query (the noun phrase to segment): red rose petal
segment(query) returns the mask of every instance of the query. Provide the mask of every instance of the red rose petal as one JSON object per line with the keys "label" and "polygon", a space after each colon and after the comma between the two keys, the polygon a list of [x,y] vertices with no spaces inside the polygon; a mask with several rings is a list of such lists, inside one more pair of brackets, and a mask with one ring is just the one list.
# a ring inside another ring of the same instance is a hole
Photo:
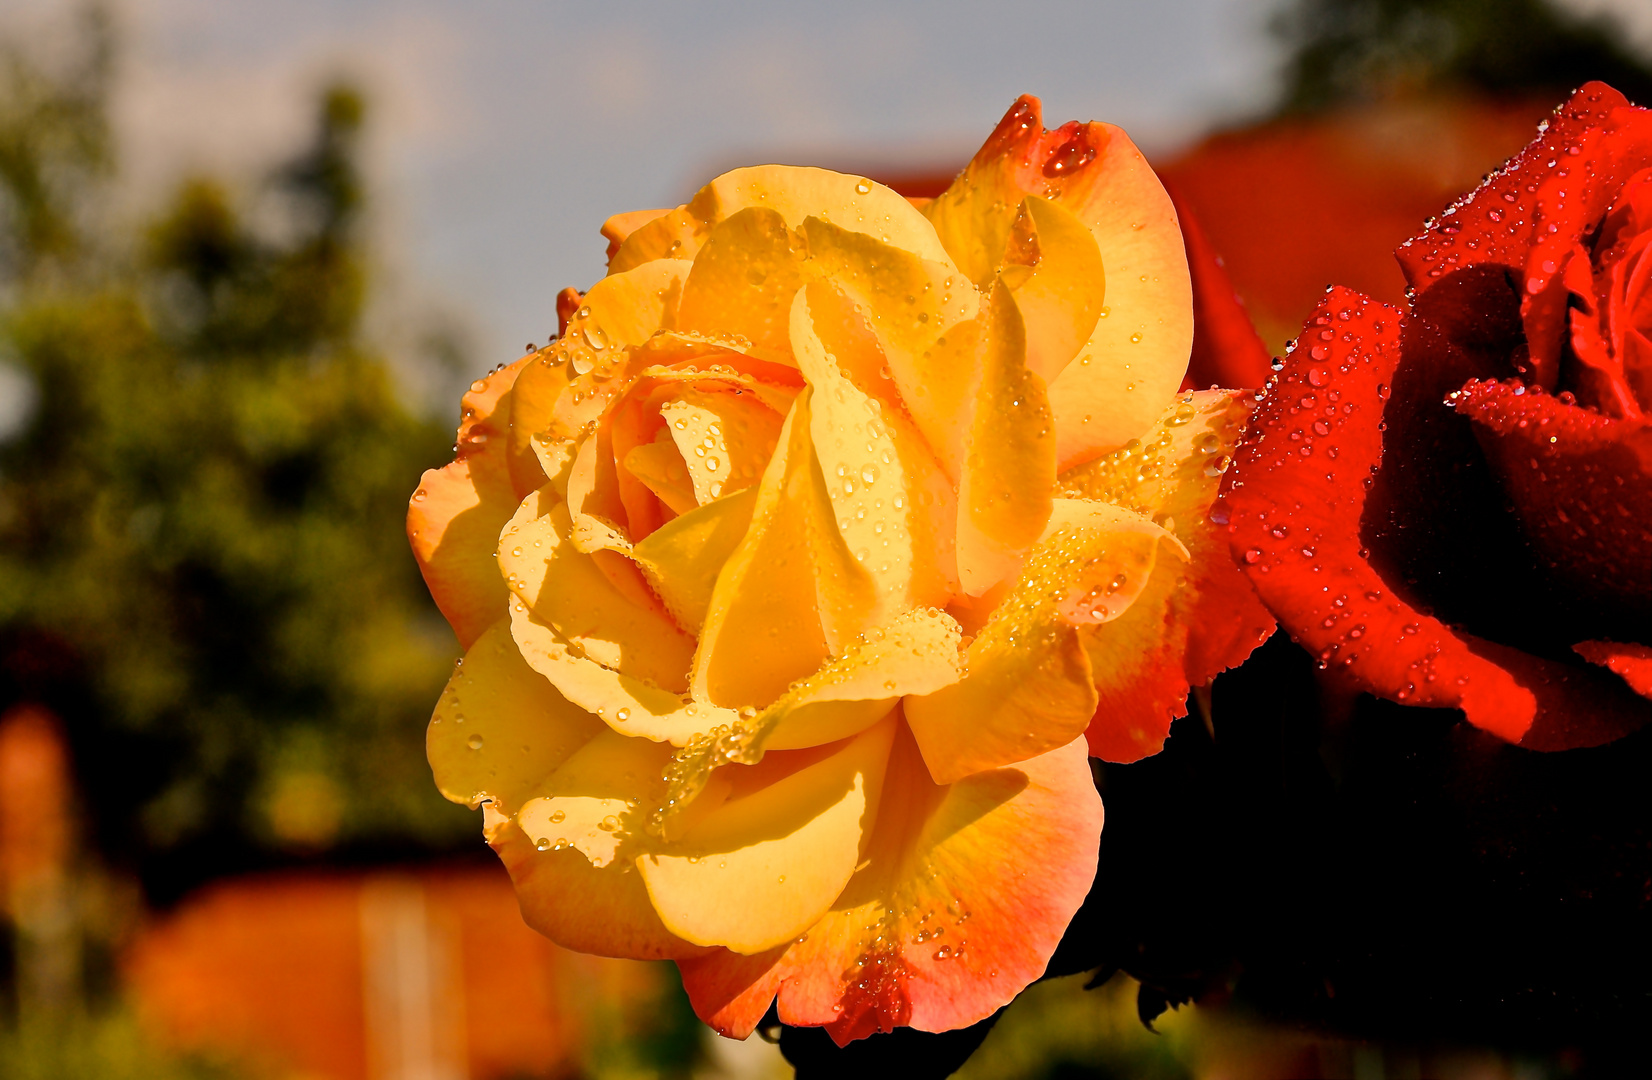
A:
{"label": "red rose petal", "polygon": [[1504,669],[1476,654],[1461,636],[1399,598],[1367,560],[1358,531],[1373,470],[1382,462],[1384,404],[1400,358],[1400,312],[1345,289],[1333,289],[1317,310],[1251,422],[1225,497],[1232,550],[1269,608],[1298,642],[1359,688],[1393,701],[1428,707],[1461,707],[1471,722],[1514,742],[1526,732],[1537,711],[1536,698]]}
{"label": "red rose petal", "polygon": [[[1583,85],[1557,113],[1543,134],[1473,192],[1457,202],[1424,231],[1401,246],[1395,254],[1411,286],[1420,293],[1457,270],[1488,263],[1506,267],[1523,276],[1537,237],[1562,239],[1568,248],[1605,209],[1603,204],[1590,216],[1588,194],[1599,181],[1596,162],[1583,152],[1582,142],[1595,138],[1589,131],[1606,126],[1614,111],[1629,104],[1621,94],[1603,83],[1593,82]],[[1556,161],[1552,174],[1547,162]]]}
{"label": "red rose petal", "polygon": [[1531,393],[1520,382],[1471,381],[1451,399],[1458,413],[1469,417],[1486,456],[1515,507],[1524,532],[1557,579],[1605,615],[1607,632],[1639,638],[1652,623],[1652,422],[1618,420],[1565,403],[1549,395]]}
{"label": "red rose petal", "polygon": [[1607,641],[1586,641],[1573,646],[1574,651],[1592,663],[1603,666],[1617,674],[1637,693],[1643,697],[1652,698],[1652,646],[1640,644],[1624,644]]}
{"label": "red rose petal", "polygon": [[1531,725],[1517,745],[1537,751],[1550,752],[1606,745],[1652,722],[1652,705],[1628,691],[1621,681],[1606,672],[1576,662],[1539,657],[1508,646],[1461,635],[1475,654],[1499,666],[1536,699],[1537,708]]}

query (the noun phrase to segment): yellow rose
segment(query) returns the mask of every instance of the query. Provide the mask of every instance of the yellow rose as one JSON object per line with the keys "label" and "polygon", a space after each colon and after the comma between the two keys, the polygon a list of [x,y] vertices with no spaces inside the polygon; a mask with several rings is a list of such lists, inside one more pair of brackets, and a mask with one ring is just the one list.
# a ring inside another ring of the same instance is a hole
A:
{"label": "yellow rose", "polygon": [[840,1042],[899,1025],[942,1031],[985,1018],[1038,976],[1093,881],[1102,810],[1088,770],[1084,737],[1118,760],[1156,751],[1188,690],[1254,646],[1249,593],[1218,543],[1205,544],[1205,514],[1242,410],[1225,391],[1177,398],[1192,334],[1189,273],[1170,200],[1122,130],[1097,123],[1043,131],[1035,99],[1021,99],[948,192],[920,208],[872,181],[811,168],[758,167],[722,175],[680,208],[611,218],[609,275],[570,303],[559,340],[472,386],[453,465],[427,473],[410,507],[409,532],[430,588],[468,651],[432,717],[427,749],[443,794],[485,809],[485,833],[512,873],[528,922],[564,946],[611,955],[676,959],[698,1013],[725,1035],[746,1036],[777,995],[784,1022],[826,1026]]}

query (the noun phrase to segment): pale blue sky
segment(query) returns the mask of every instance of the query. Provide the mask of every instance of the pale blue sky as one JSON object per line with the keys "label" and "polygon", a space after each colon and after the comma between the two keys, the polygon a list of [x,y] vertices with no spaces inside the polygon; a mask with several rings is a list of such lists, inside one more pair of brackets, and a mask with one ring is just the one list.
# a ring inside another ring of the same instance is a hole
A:
{"label": "pale blue sky", "polygon": [[[1019,92],[1043,96],[1048,120],[1103,119],[1123,125],[1150,152],[1168,152],[1221,123],[1253,113],[1269,101],[1277,58],[1265,30],[1273,0],[836,0],[832,3],[615,1],[600,4],[515,0],[115,0],[129,46],[118,108],[128,170],[140,200],[156,200],[185,171],[202,169],[247,178],[304,136],[316,87],[334,72],[348,73],[368,86],[374,105],[371,155],[382,278],[398,312],[441,313],[471,328],[477,365],[489,367],[554,329],[554,294],[564,285],[586,286],[603,272],[600,222],[615,211],[680,203],[716,169],[771,159],[862,168],[961,163]],[[0,29],[61,23],[74,0],[8,0]],[[1652,4],[1644,0],[1566,0],[1573,6],[1625,13],[1643,39],[1652,34]]]}
{"label": "pale blue sky", "polygon": [[961,163],[1019,92],[1040,94],[1051,120],[1104,119],[1122,124],[1150,147],[1169,147],[1267,100],[1272,57],[1262,26],[1269,5],[1252,0],[1161,0],[1157,3],[840,0],[832,4],[738,3],[445,3],[428,0],[303,0],[258,4],[205,0],[131,0],[122,9],[131,47],[121,122],[139,188],[158,189],[183,167],[245,173],[304,130],[311,88],[333,70],[355,73],[376,99],[373,178],[381,200],[381,252],[394,285],[419,305],[446,308],[473,328],[478,362],[489,366],[554,330],[554,293],[564,285],[586,286],[602,273],[604,244],[596,230],[612,212],[680,203],[717,168],[772,159],[866,167]]}

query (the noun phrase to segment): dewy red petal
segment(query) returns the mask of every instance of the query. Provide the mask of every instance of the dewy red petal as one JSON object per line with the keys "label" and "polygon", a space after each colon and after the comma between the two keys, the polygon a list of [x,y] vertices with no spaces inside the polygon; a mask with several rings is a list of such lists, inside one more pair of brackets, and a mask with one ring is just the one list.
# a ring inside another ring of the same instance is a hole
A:
{"label": "dewy red petal", "polygon": [[1564,403],[1547,394],[1532,393],[1519,381],[1472,381],[1451,398],[1457,411],[1473,420],[1475,433],[1521,520],[1523,531],[1556,578],[1597,606],[1612,626],[1643,633],[1652,619],[1652,422],[1618,420]]}
{"label": "dewy red petal", "polygon": [[1493,264],[1524,272],[1535,235],[1565,237],[1567,246],[1577,239],[1591,219],[1585,216],[1586,195],[1594,184],[1593,165],[1585,160],[1580,143],[1592,129],[1606,123],[1613,110],[1627,105],[1627,101],[1617,90],[1593,81],[1580,88],[1558,112],[1541,137],[1515,156],[1505,167],[1431,223],[1422,233],[1405,243],[1396,254],[1410,285],[1420,293],[1451,273],[1477,265]]}
{"label": "dewy red petal", "polygon": [[1574,651],[1591,662],[1607,668],[1620,676],[1637,693],[1644,697],[1652,698],[1652,646],[1637,644],[1624,644],[1608,641],[1585,641],[1574,646]]}
{"label": "dewy red petal", "polygon": [[1371,477],[1381,463],[1383,410],[1400,356],[1401,313],[1348,290],[1334,288],[1317,310],[1253,418],[1225,497],[1232,551],[1268,607],[1321,664],[1378,696],[1413,705],[1462,708],[1471,722],[1514,742],[1526,732],[1536,712],[1536,698],[1500,667],[1476,655],[1461,636],[1399,598],[1367,560],[1356,526],[1364,510]]}

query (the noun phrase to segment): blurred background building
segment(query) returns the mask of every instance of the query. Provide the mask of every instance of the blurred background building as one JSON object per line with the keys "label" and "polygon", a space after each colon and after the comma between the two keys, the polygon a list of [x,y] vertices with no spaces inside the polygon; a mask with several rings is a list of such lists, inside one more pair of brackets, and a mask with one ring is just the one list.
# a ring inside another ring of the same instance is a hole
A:
{"label": "blurred background building", "polygon": [[[528,932],[472,813],[438,798],[423,759],[423,725],[457,650],[408,556],[400,521],[420,471],[447,458],[460,386],[552,330],[556,290],[601,276],[601,220],[620,210],[677,204],[722,167],[771,160],[863,171],[918,195],[943,185],[1019,92],[1042,94],[1049,119],[1104,117],[1130,129],[1217,252],[1267,346],[1277,352],[1332,280],[1398,302],[1393,247],[1530,138],[1539,119],[1588,77],[1652,103],[1652,8],[1635,0],[1202,0],[1026,4],[590,5],[139,0],[101,5],[13,0],[0,16],[0,680],[0,1075],[32,1077],[306,1077],[329,1080],[785,1075],[773,1049],[705,1039],[668,967],[575,956]],[[1258,1035],[1183,1012],[1146,1033],[1123,990],[1081,991],[1079,980],[1043,986],[1010,1012],[966,1076],[1384,1075],[1381,1052],[1326,1039]],[[1387,1063],[1388,1074],[1437,1075],[1456,1065],[1415,1055]],[[1515,1075],[1526,1063],[1469,1054],[1486,1076]]]}

